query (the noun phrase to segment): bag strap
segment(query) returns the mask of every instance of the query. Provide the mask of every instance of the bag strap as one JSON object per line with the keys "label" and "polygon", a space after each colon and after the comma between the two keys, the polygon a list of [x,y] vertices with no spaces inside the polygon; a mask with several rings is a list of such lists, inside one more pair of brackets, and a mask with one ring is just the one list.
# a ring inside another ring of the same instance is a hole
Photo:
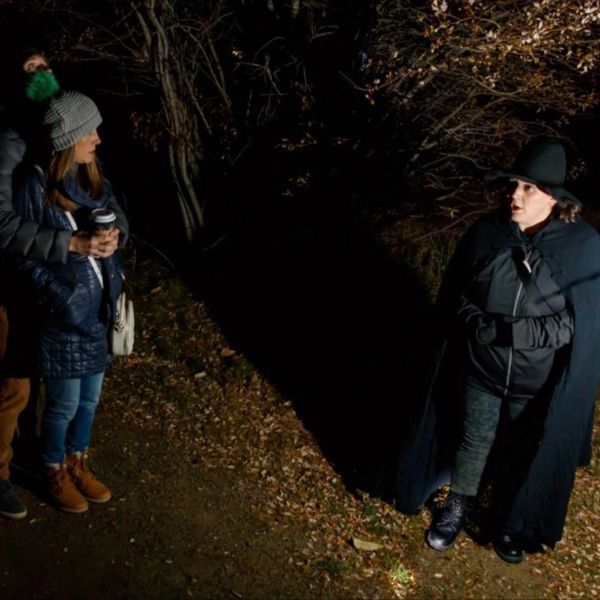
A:
{"label": "bag strap", "polygon": [[[99,267],[94,257],[88,255],[87,257],[98,279],[101,288],[104,289],[103,277]],[[77,225],[73,216],[70,211],[65,211],[65,214],[70,223],[73,230],[75,231],[78,229]]]}

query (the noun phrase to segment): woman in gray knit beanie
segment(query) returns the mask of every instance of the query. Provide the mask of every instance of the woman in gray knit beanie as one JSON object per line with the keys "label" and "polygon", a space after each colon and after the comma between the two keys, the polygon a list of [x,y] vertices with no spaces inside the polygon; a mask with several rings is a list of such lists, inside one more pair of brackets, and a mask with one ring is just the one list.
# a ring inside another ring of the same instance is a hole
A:
{"label": "woman in gray knit beanie", "polygon": [[53,150],[60,151],[75,145],[80,140],[97,129],[102,122],[102,118],[95,103],[88,97],[75,91],[63,91],[48,99],[42,121],[48,130],[48,134]]}
{"label": "woman in gray knit beanie", "polygon": [[60,191],[60,184],[76,165],[79,178],[85,180],[90,194],[94,199],[102,194],[103,181],[96,157],[96,148],[101,142],[97,130],[102,122],[102,118],[95,103],[88,97],[75,91],[63,91],[48,100],[42,119],[42,126],[51,150],[51,157],[46,171],[50,204],[66,209],[73,208],[67,197]]}
{"label": "woman in gray knit beanie", "polygon": [[[42,454],[49,494],[60,509],[74,514],[88,510],[88,502],[104,503],[111,498],[111,491],[89,470],[87,453],[96,409],[100,398],[105,367],[110,360],[108,337],[114,319],[116,299],[122,288],[123,270],[115,255],[104,259],[70,252],[66,264],[54,262],[48,257],[20,260],[17,267],[27,284],[17,296],[17,322],[36,323],[38,344],[35,360],[46,386],[46,400],[42,424]],[[100,142],[97,128],[103,120],[95,103],[85,95],[74,91],[59,91],[44,101],[40,145],[37,164],[27,171],[15,189],[15,210],[22,218],[37,222],[41,228],[95,231],[94,210],[116,205],[110,184],[103,176],[96,155],[96,148]]]}

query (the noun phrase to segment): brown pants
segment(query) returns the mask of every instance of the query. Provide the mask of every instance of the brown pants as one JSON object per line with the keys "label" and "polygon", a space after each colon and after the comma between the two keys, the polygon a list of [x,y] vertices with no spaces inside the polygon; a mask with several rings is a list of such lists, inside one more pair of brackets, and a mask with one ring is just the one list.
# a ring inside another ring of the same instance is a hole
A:
{"label": "brown pants", "polygon": [[[30,382],[28,378],[14,378],[1,375],[0,380],[0,478],[9,479],[9,466],[13,456],[12,447],[13,438],[17,428],[18,418],[28,401],[30,390]],[[5,354],[9,325],[5,307],[0,307],[0,361]]]}

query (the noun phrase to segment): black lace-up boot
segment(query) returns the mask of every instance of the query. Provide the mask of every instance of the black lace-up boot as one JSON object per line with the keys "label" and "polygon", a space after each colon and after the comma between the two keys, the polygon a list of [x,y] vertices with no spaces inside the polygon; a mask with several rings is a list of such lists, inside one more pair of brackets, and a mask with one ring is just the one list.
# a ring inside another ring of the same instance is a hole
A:
{"label": "black lace-up boot", "polygon": [[452,547],[458,534],[464,527],[467,518],[474,504],[474,496],[468,496],[450,491],[442,509],[433,520],[427,535],[427,542],[430,547],[438,551],[446,551]]}

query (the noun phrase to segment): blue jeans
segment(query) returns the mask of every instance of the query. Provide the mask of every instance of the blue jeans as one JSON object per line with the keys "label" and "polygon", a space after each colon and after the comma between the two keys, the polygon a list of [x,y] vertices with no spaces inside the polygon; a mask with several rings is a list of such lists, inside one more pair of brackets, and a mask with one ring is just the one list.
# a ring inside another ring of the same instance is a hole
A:
{"label": "blue jeans", "polygon": [[45,380],[46,390],[46,401],[42,424],[42,460],[44,464],[54,464],[64,462],[67,453],[86,450],[88,448],[96,409],[99,402],[104,374],[102,372],[97,374],[75,379],[49,379]]}
{"label": "blue jeans", "polygon": [[464,410],[463,433],[461,443],[456,453],[451,478],[451,488],[457,493],[472,496],[476,495],[480,482],[490,451],[495,440],[503,401],[507,402],[508,417],[512,421],[516,420],[523,411],[526,405],[515,401],[505,400],[501,397],[475,388],[467,384],[464,399]]}

